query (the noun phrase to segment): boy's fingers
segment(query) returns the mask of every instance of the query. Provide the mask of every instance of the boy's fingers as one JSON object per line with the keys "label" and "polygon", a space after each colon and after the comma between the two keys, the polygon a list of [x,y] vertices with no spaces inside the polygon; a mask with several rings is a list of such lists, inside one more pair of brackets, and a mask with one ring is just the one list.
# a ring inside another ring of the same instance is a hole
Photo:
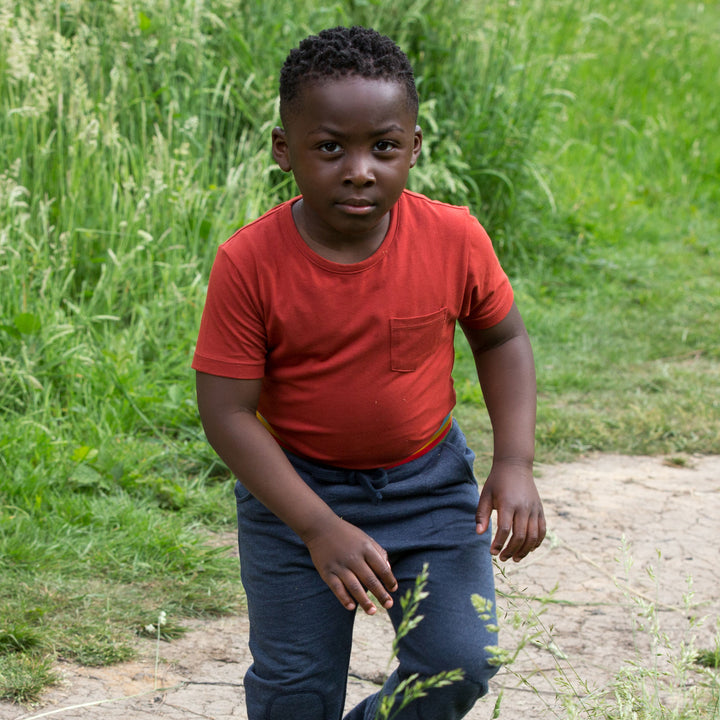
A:
{"label": "boy's fingers", "polygon": [[332,576],[325,580],[330,589],[344,607],[350,611],[355,610],[356,606],[355,602],[347,590],[344,583],[336,576]]}
{"label": "boy's fingers", "polygon": [[514,516],[513,523],[512,535],[500,557],[503,560],[512,559],[517,561],[526,555],[529,550],[524,551],[528,538],[529,524],[529,515],[525,512],[516,512]]}
{"label": "boy's fingers", "polygon": [[378,546],[378,555],[375,560],[371,559],[370,566],[383,585],[388,591],[393,592],[397,589],[398,585],[396,578],[394,577],[387,553],[384,549]]}
{"label": "boy's fingers", "polygon": [[523,557],[536,549],[542,542],[544,535],[544,531],[541,530],[541,522],[544,518],[533,515],[529,519]]}
{"label": "boy's fingers", "polygon": [[530,550],[528,546],[528,541],[525,528],[514,531],[510,540],[500,556],[500,559],[504,561],[510,559],[512,559],[517,562],[526,556]]}
{"label": "boy's fingers", "polygon": [[539,547],[545,535],[545,521],[542,515],[532,514],[528,516],[516,516],[513,526],[512,534],[500,556],[503,561],[511,559],[517,562]]}
{"label": "boy's fingers", "polygon": [[492,510],[492,499],[489,493],[481,493],[480,498],[476,512],[476,530],[478,534],[483,534],[488,528]]}
{"label": "boy's fingers", "polygon": [[391,597],[385,588],[383,584],[369,568],[368,572],[363,574],[361,579],[353,574],[345,583],[346,589],[366,614],[372,615],[376,613],[377,609],[369,594],[373,595],[383,607],[388,608],[392,606],[393,602]]}
{"label": "boy's fingers", "polygon": [[546,535],[547,529],[545,517],[543,512],[541,510],[538,523],[538,539],[537,543],[536,548],[540,546],[544,540]]}
{"label": "boy's fingers", "polygon": [[495,534],[490,551],[492,555],[500,555],[500,560],[506,560],[505,553],[500,554],[512,532],[512,517],[501,511],[497,512],[497,525]]}
{"label": "boy's fingers", "polygon": [[342,520],[339,527],[345,534],[339,539],[335,536],[328,542],[313,542],[308,545],[312,558],[322,578],[344,607],[349,610],[355,610],[358,605],[368,614],[373,615],[377,609],[368,593],[372,594],[384,608],[390,608],[393,603],[390,593],[397,589],[397,582],[392,572],[387,553],[378,543],[361,531]]}
{"label": "boy's fingers", "polygon": [[371,615],[375,614],[377,609],[367,593],[365,589],[358,579],[354,576],[344,583],[347,590],[366,614]]}
{"label": "boy's fingers", "polygon": [[397,590],[397,582],[391,570],[385,551],[381,547],[376,554],[366,559],[367,565],[356,577],[360,584],[347,588],[358,601],[365,611],[374,614],[376,608],[368,596],[368,592],[372,594],[385,609],[392,607],[393,602],[390,592]]}
{"label": "boy's fingers", "polygon": [[[370,597],[369,593],[373,595],[384,608],[389,609],[394,603],[389,591],[397,590],[397,582],[394,577],[387,562],[384,558],[377,558],[381,563],[381,567],[374,570],[369,564],[357,573],[349,572],[342,578],[338,578],[342,584],[345,597],[352,599],[369,615],[375,614],[377,609]],[[349,604],[341,599],[341,595],[333,589],[333,590],[347,609],[352,609]]]}
{"label": "boy's fingers", "polygon": [[384,569],[369,576],[366,585],[367,589],[375,596],[384,608],[389,609],[393,604],[393,600],[389,592],[394,592],[397,588],[397,582],[390,569],[389,565],[385,565]]}

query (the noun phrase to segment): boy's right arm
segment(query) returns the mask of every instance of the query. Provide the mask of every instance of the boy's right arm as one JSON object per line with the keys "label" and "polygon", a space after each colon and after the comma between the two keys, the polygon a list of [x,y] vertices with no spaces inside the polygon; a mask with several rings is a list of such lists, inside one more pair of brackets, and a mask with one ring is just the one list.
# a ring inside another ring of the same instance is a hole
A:
{"label": "boy's right arm", "polygon": [[233,473],[250,493],[299,536],[306,545],[319,574],[346,608],[352,611],[358,603],[367,614],[374,614],[377,610],[367,594],[368,589],[386,609],[392,605],[390,593],[398,587],[384,549],[357,527],[343,520],[300,478],[275,440],[255,416],[262,381],[227,378],[196,372],[196,383],[199,412],[208,441]]}

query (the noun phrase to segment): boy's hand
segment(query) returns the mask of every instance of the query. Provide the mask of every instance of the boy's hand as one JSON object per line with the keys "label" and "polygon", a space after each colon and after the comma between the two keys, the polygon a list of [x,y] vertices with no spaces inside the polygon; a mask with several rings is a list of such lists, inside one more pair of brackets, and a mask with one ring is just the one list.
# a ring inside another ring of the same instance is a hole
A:
{"label": "boy's hand", "polygon": [[320,575],[346,609],[354,610],[357,603],[369,615],[374,615],[377,609],[367,594],[369,590],[386,609],[392,606],[393,601],[389,593],[397,590],[397,582],[391,570],[386,551],[368,535],[359,528],[337,517],[331,524],[325,526],[320,533],[305,541],[314,563]]}
{"label": "boy's hand", "polygon": [[523,463],[499,462],[494,465],[482,490],[476,516],[478,534],[482,534],[488,529],[491,513],[494,508],[497,512],[496,533],[491,546],[491,553],[503,561],[512,558],[516,563],[542,544],[546,531],[546,525],[541,501],[532,476],[532,468]]}

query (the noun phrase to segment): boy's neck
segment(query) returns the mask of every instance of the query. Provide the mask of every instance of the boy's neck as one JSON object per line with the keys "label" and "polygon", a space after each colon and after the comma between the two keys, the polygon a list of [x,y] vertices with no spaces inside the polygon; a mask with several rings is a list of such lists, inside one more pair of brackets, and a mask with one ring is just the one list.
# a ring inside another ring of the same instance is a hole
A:
{"label": "boy's neck", "polygon": [[313,232],[306,221],[306,217],[303,211],[303,200],[301,198],[292,205],[292,214],[295,225],[301,237],[308,247],[320,256],[329,261],[341,264],[352,264],[361,262],[375,253],[382,244],[388,231],[390,223],[390,212],[386,213],[381,222],[368,233],[363,235],[344,236],[337,234],[333,235]]}

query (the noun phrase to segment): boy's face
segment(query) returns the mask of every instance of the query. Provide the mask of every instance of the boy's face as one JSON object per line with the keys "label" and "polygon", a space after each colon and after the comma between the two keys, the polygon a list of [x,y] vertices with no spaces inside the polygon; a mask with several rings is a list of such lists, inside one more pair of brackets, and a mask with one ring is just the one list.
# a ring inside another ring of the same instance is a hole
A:
{"label": "boy's face", "polygon": [[338,250],[362,246],[372,252],[379,246],[387,230],[390,211],[405,187],[409,171],[416,163],[422,143],[422,133],[408,104],[405,86],[399,82],[350,76],[344,78],[306,85],[284,129],[276,128],[273,132],[273,157],[283,170],[292,171],[303,199],[294,208],[296,223],[305,237],[323,246]]}

